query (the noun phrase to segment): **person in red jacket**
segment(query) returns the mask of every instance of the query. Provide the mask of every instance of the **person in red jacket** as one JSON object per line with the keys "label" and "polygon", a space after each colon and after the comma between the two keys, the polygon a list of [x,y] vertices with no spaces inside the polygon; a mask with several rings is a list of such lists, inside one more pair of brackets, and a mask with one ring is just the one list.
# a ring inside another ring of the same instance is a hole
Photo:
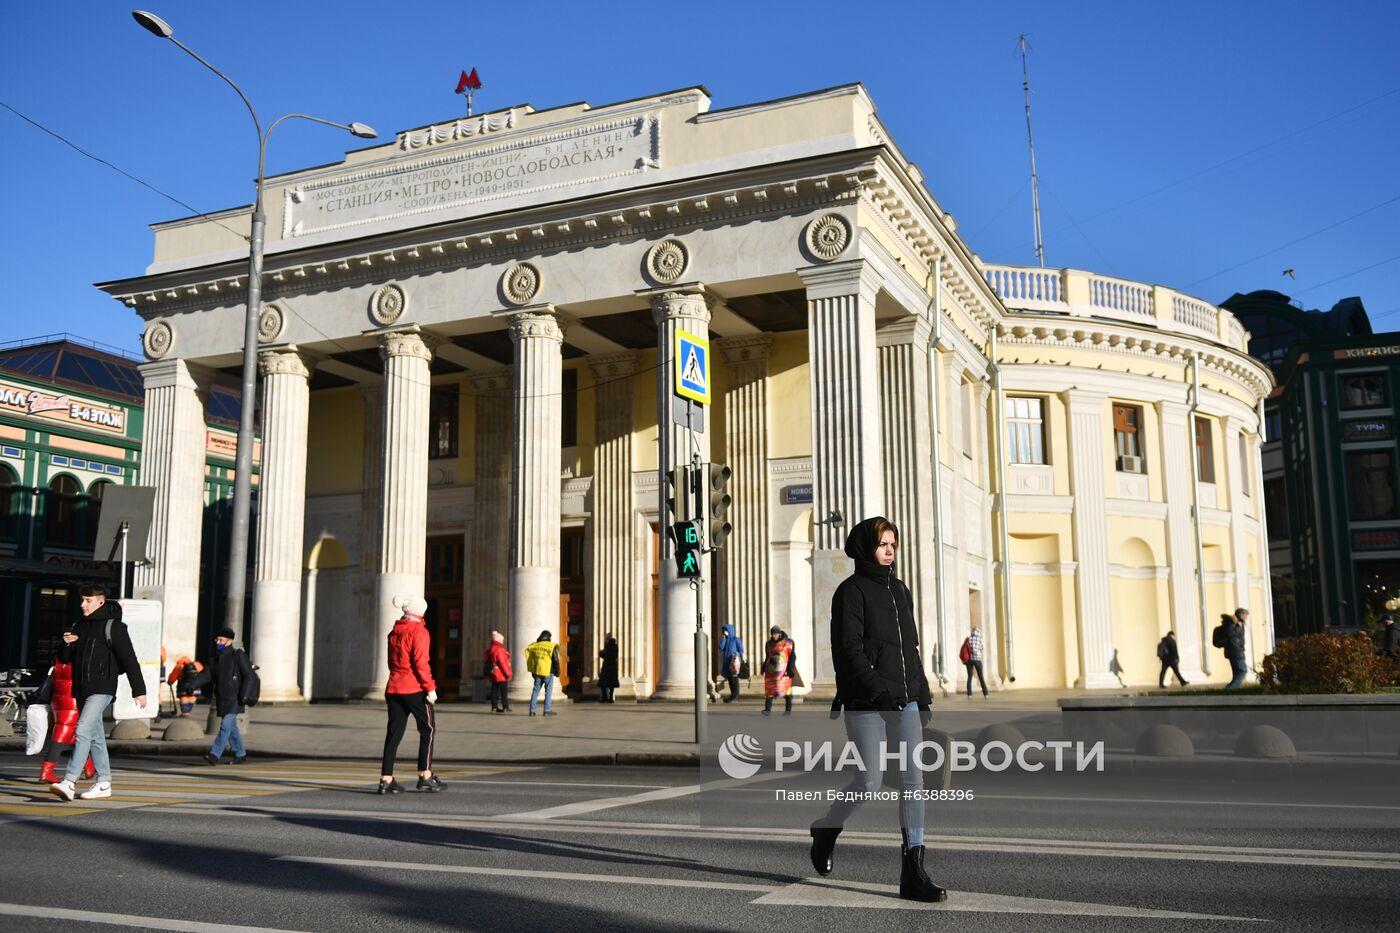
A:
{"label": "person in red jacket", "polygon": [[435,731],[433,705],[438,697],[430,666],[430,637],[425,624],[426,602],[420,597],[399,596],[392,603],[404,613],[388,635],[388,654],[389,676],[385,689],[388,712],[388,724],[378,794],[400,794],[404,790],[393,778],[395,758],[410,715],[415,718],[420,736],[417,791],[440,792],[446,787],[431,771],[433,739]]}
{"label": "person in red jacket", "polygon": [[[60,755],[66,752],[71,754],[76,740],[76,728],[79,716],[78,706],[73,694],[72,683],[72,664],[55,660],[52,671],[53,683],[52,696],[50,701],[52,725],[43,749],[39,783],[52,784],[61,779],[55,774]],[[91,779],[94,775],[94,767],[90,755],[84,765],[83,779]]]}
{"label": "person in red jacket", "polygon": [[509,711],[507,686],[512,678],[512,670],[509,653],[504,647],[504,635],[494,630],[491,634],[492,642],[485,654],[485,664],[487,676],[491,684],[492,713],[504,713]]}

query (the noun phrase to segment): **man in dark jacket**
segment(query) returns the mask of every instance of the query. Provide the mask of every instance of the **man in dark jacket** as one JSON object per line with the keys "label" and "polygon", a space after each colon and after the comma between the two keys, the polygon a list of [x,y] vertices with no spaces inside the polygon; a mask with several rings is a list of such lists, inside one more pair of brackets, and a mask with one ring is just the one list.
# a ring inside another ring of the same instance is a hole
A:
{"label": "man in dark jacket", "polygon": [[238,716],[246,711],[248,688],[252,678],[252,667],[245,651],[233,646],[235,634],[231,628],[223,628],[215,638],[215,653],[206,661],[204,670],[193,675],[184,688],[192,692],[212,683],[215,707],[221,720],[220,729],[209,751],[204,757],[209,764],[217,765],[226,746],[232,748],[234,764],[242,764],[247,757],[237,721]]}
{"label": "man in dark jacket", "polygon": [[1241,686],[1248,671],[1245,650],[1244,620],[1249,619],[1247,610],[1239,609],[1235,615],[1222,614],[1220,624],[1213,633],[1213,646],[1221,648],[1232,669],[1232,678],[1225,689],[1235,689]]}
{"label": "man in dark jacket", "polygon": [[902,847],[900,897],[927,902],[946,900],[946,890],[932,882],[924,870],[924,814],[922,774],[913,757],[923,740],[923,721],[930,707],[930,688],[923,668],[911,592],[895,575],[894,562],[899,543],[898,530],[887,518],[877,517],[862,521],[849,533],[844,550],[855,563],[855,573],[840,584],[832,597],[831,638],[837,697],[832,710],[846,709],[846,731],[861,760],[861,767],[825,816],[812,826],[811,862],[820,875],[832,872],[834,845],[843,825],[862,802],[881,790],[886,749],[892,749],[902,785],[900,812]]}
{"label": "man in dark jacket", "polygon": [[1174,631],[1170,631],[1160,640],[1157,650],[1157,655],[1161,663],[1161,669],[1159,675],[1159,688],[1165,688],[1165,676],[1170,669],[1182,687],[1187,685],[1179,670],[1179,651]]}
{"label": "man in dark jacket", "polygon": [[72,664],[73,692],[80,709],[73,753],[64,779],[50,786],[51,792],[62,800],[72,801],[76,794],[75,784],[89,755],[97,771],[92,787],[80,795],[82,799],[111,798],[111,768],[105,740],[103,714],[115,697],[119,675],[126,674],[134,702],[144,709],[147,701],[145,684],[126,626],[121,620],[122,613],[120,603],[107,602],[105,588],[91,584],[81,589],[81,618],[63,634],[64,645],[59,649],[58,659]]}
{"label": "man in dark jacket", "polygon": [[1382,620],[1386,623],[1383,631],[1381,655],[1396,662],[1400,662],[1400,627],[1390,613],[1382,615]]}

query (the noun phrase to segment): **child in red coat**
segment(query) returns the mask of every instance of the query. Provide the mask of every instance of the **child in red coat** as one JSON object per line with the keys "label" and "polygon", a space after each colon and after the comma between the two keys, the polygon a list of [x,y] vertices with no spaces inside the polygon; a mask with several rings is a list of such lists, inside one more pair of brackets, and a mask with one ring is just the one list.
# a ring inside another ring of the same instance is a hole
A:
{"label": "child in red coat", "polygon": [[[76,728],[79,717],[79,708],[73,695],[72,664],[55,661],[52,671],[53,685],[50,704],[52,724],[42,752],[42,761],[39,782],[43,784],[52,784],[60,780],[55,771],[60,755],[66,752],[71,754],[76,738]],[[84,766],[83,777],[88,780],[94,776],[94,767],[90,756]]]}

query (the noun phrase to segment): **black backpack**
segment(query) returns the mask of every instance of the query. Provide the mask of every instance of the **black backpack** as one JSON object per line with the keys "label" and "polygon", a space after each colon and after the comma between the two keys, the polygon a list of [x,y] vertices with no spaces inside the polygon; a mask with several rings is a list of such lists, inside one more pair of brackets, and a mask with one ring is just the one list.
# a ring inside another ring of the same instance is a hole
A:
{"label": "black backpack", "polygon": [[1212,637],[1212,645],[1217,648],[1222,648],[1226,647],[1228,636],[1226,632],[1225,625],[1221,624],[1214,629]]}
{"label": "black backpack", "polygon": [[1165,636],[1159,643],[1157,649],[1157,657],[1161,660],[1166,661],[1170,656],[1170,652],[1168,644],[1168,640]]}
{"label": "black backpack", "polygon": [[257,666],[252,665],[250,660],[248,673],[244,678],[241,688],[240,704],[246,707],[255,707],[259,701],[260,697],[261,682]]}

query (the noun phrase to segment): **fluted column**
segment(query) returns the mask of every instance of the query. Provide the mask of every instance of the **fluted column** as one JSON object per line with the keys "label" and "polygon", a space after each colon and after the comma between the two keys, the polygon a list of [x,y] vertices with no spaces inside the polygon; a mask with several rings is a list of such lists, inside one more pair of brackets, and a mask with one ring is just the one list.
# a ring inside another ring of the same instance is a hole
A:
{"label": "fluted column", "polygon": [[[664,500],[668,473],[676,466],[690,463],[692,454],[687,429],[675,423],[672,412],[675,383],[674,346],[677,329],[708,340],[711,307],[702,287],[668,289],[650,294],[657,329],[660,366],[657,370],[658,496]],[[660,671],[654,673],[655,695],[672,700],[695,697],[694,646],[696,598],[687,579],[676,576],[675,546],[666,524],[675,518],[665,515],[660,533],[660,564],[659,583]],[[702,462],[710,460],[709,430],[712,412],[705,412],[705,431],[695,433]],[[709,557],[701,562],[703,579],[710,580]],[[702,586],[698,595],[704,604],[706,587]]]}
{"label": "fluted column", "polygon": [[[1229,492],[1231,548],[1234,577],[1233,592],[1234,602],[1226,611],[1241,607],[1251,610],[1251,620],[1244,626],[1245,648],[1245,659],[1249,669],[1246,680],[1251,682],[1257,679],[1254,672],[1257,663],[1254,633],[1255,620],[1249,592],[1248,554],[1245,535],[1247,512],[1253,496],[1261,493],[1249,485],[1252,481],[1248,464],[1240,458],[1241,438],[1248,438],[1244,433],[1245,425],[1239,419],[1231,417],[1221,420]],[[1251,496],[1244,495],[1246,487],[1250,490]]]}
{"label": "fluted column", "polygon": [[414,328],[382,335],[380,352],[384,362],[382,461],[382,498],[380,512],[376,615],[378,629],[374,637],[374,678],[371,695],[382,695],[387,676],[387,634],[401,613],[393,605],[394,596],[423,596],[426,555],[427,497],[431,348],[427,339]]}
{"label": "fluted column", "polygon": [[140,365],[145,391],[144,419],[140,482],[156,489],[152,522],[147,545],[148,561],[135,567],[133,594],[136,598],[161,600],[163,606],[165,643],[172,656],[203,654],[196,642],[199,598],[201,529],[204,508],[205,436],[204,395],[208,388],[207,373],[176,358]]}
{"label": "fluted column", "polygon": [[[636,600],[633,474],[633,377],[637,368],[637,353],[629,352],[590,357],[588,361],[595,381],[596,421],[593,480],[592,545],[589,549],[592,586],[591,599],[587,601],[588,627],[597,646],[609,632],[617,638],[619,652],[618,665],[619,681],[625,684],[644,672],[647,643]],[[597,658],[592,656],[587,661],[592,668]]]}
{"label": "fluted column", "polygon": [[928,345],[931,327],[926,317],[908,317],[881,329],[877,335],[879,362],[882,433],[885,440],[883,470],[886,498],[886,516],[900,528],[900,545],[895,564],[897,574],[911,589],[920,636],[920,656],[926,671],[932,673],[932,649],[938,638],[938,617],[935,580],[935,539],[932,477],[929,466],[932,455],[928,401]]}
{"label": "fluted column", "polygon": [[[772,556],[769,524],[768,441],[768,362],[773,338],[765,334],[721,340],[717,345],[725,360],[724,418],[726,433],[726,458],[733,472],[730,485],[733,502],[730,511],[734,531],[725,548],[716,555],[724,562],[725,621],[732,624],[753,656],[767,638],[767,630],[775,620],[769,616]],[[799,654],[799,665],[805,675],[812,670],[811,659]],[[798,621],[782,620],[786,629]]]}
{"label": "fluted column", "polygon": [[1197,555],[1195,547],[1195,531],[1192,518],[1191,472],[1194,468],[1194,438],[1189,423],[1189,406],[1178,401],[1159,401],[1155,405],[1161,430],[1161,464],[1167,508],[1167,541],[1169,556],[1169,588],[1172,617],[1171,625],[1176,634],[1183,675],[1191,682],[1203,680],[1199,596],[1196,583]]}
{"label": "fluted column", "polygon": [[510,367],[468,374],[475,394],[475,476],[467,569],[469,598],[465,607],[466,625],[463,641],[463,671],[474,674],[482,669],[478,660],[484,656],[493,629],[510,636],[508,588],[510,541],[513,376]]}
{"label": "fluted column", "polygon": [[355,604],[358,608],[357,618],[350,623],[343,635],[361,649],[346,652],[346,656],[359,659],[354,669],[343,672],[339,679],[351,696],[364,696],[372,692],[375,681],[384,677],[375,666],[377,657],[369,647],[378,636],[379,626],[377,598],[383,467],[382,449],[384,392],[382,386],[361,384],[357,387],[363,406],[362,482],[360,501],[359,570],[356,577]]}
{"label": "fluted column", "polygon": [[310,369],[307,358],[293,346],[261,351],[258,364],[262,379],[262,461],[260,480],[251,644],[259,660],[262,698],[270,702],[303,700],[299,684],[302,581]]}
{"label": "fluted column", "polygon": [[[843,552],[848,531],[865,518],[880,514],[885,509],[879,413],[879,393],[874,310],[882,279],[862,260],[798,270],[806,287],[809,315],[808,331],[813,441],[813,564],[814,676],[808,683],[828,685],[835,681],[830,646],[831,599],[838,584],[853,571],[852,561]],[[841,521],[825,523],[832,511],[840,512]]]}
{"label": "fluted column", "polygon": [[515,349],[513,372],[513,425],[509,592],[510,633],[508,647],[511,653],[514,676],[510,690],[513,697],[529,696],[531,679],[524,662],[524,648],[547,628],[558,641],[560,580],[561,456],[562,416],[562,330],[552,307],[545,304],[510,314],[510,336]]}
{"label": "fluted column", "polygon": [[1076,562],[1075,584],[1078,618],[1080,677],[1078,686],[1092,688],[1118,686],[1117,678],[1108,670],[1113,653],[1106,517],[1105,446],[1108,442],[1103,415],[1105,395],[1071,388],[1062,394],[1068,411],[1071,491],[1074,501],[1072,533]]}

